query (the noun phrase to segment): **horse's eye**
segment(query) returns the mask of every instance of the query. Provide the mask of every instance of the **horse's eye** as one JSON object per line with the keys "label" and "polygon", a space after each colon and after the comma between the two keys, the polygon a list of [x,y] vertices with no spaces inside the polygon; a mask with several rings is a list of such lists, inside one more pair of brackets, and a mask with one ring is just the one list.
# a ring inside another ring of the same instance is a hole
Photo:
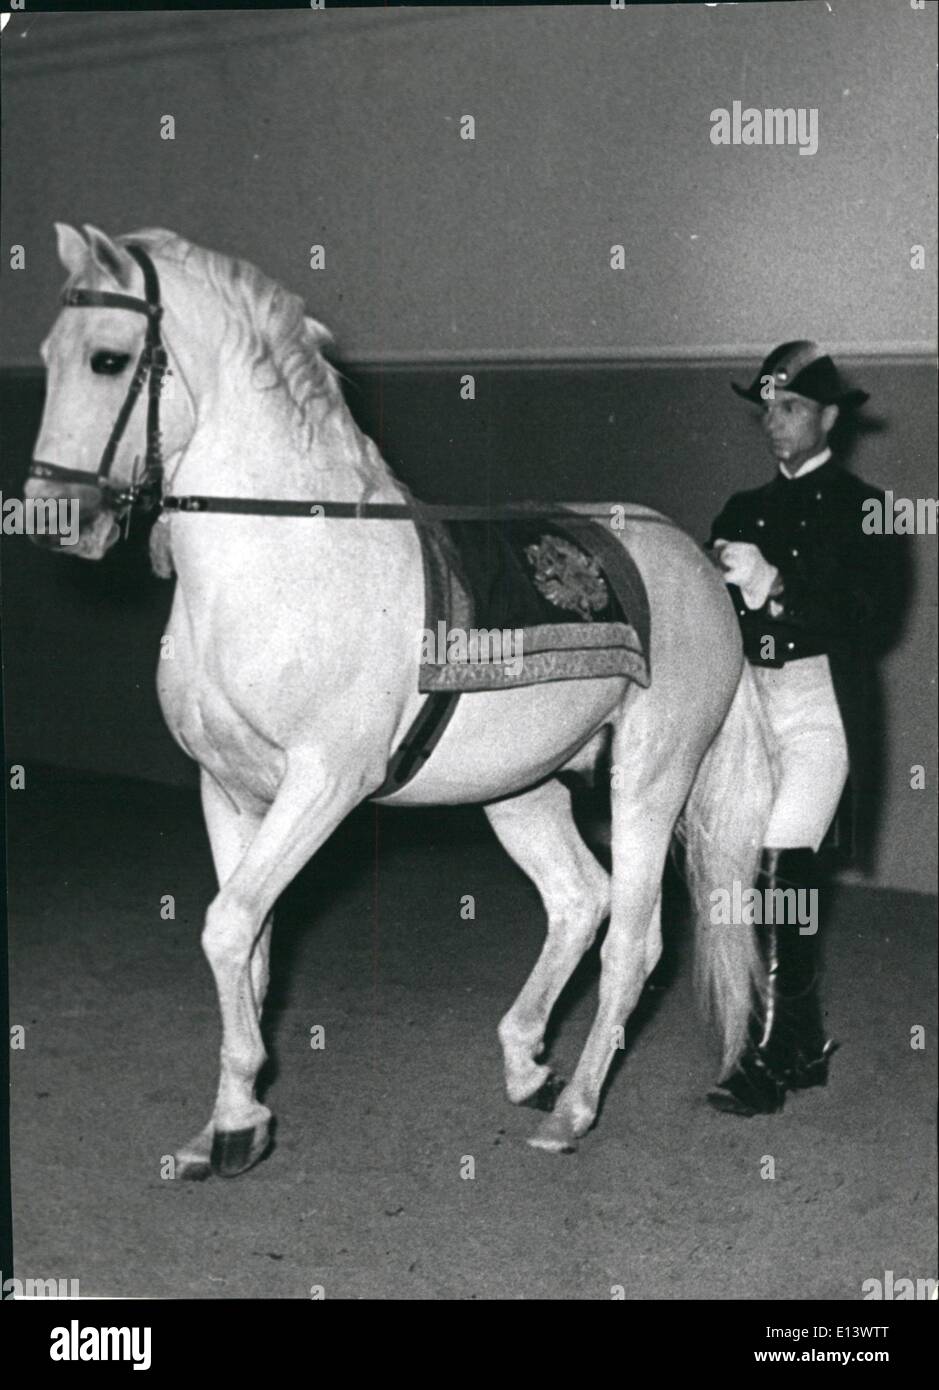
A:
{"label": "horse's eye", "polygon": [[91,370],[97,374],[108,375],[117,375],[125,370],[130,360],[129,354],[111,352],[106,350],[101,350],[94,353],[91,358]]}

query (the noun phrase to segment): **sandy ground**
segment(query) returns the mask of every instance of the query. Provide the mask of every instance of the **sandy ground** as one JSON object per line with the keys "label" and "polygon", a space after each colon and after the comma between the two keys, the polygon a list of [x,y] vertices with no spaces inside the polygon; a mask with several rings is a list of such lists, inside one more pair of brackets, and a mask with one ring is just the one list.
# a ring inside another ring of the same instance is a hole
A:
{"label": "sandy ground", "polygon": [[[202,915],[214,883],[196,798],[165,788],[31,773],[28,788],[10,796],[12,1022],[26,1025],[26,1049],[12,1052],[15,1274],[78,1279],[84,1295],[305,1298],[319,1284],[328,1298],[607,1299],[618,1284],[629,1298],[858,1299],[868,1277],[935,1276],[933,1098],[935,1090],[935,899],[841,889],[827,942],[829,1021],[841,1044],[828,1089],[797,1096],[779,1116],[748,1120],[717,1116],[702,1100],[714,1073],[703,1030],[691,1003],[688,944],[679,923],[672,932],[665,989],[648,991],[596,1125],[575,1156],[551,1157],[524,1144],[538,1117],[505,1101],[495,1026],[534,961],[544,926],[538,898],[475,812],[357,812],[284,898],[275,932],[266,1099],[278,1116],[277,1147],[264,1163],[239,1179],[192,1184],[161,1178],[162,1157],[203,1124],[211,1108],[219,1034],[214,988],[199,942]],[[596,962],[590,960],[565,994],[552,1052],[562,1071],[575,1061],[592,1013]],[[475,921],[460,919],[461,895],[475,895]],[[910,1029],[927,1026],[926,1051],[910,1048]],[[160,920],[163,894],[175,895],[176,920]],[[326,1048],[310,1049],[313,1026],[325,1027]]]}

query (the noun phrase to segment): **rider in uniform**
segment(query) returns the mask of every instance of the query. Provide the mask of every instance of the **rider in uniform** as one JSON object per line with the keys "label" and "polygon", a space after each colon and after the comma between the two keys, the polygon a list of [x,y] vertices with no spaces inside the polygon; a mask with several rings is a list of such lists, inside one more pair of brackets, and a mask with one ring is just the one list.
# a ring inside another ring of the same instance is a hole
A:
{"label": "rider in uniform", "polygon": [[[884,494],[838,466],[827,440],[841,412],[864,403],[866,392],[845,389],[831,358],[810,341],[785,342],[768,355],[749,387],[732,386],[738,395],[762,408],[765,436],[777,466],[776,476],[764,486],[732,496],[713,524],[709,545],[735,603],[744,643],[775,744],[778,786],[761,861],[761,886],[818,890],[823,882],[821,849],[837,813],[849,775],[855,802],[864,785],[871,746],[870,718],[874,707],[874,658],[897,631],[901,574],[894,537],[862,529],[868,499],[884,504]],[[768,971],[768,993],[737,1069],[707,1098],[720,1111],[744,1115],[780,1110],[787,1092],[825,1084],[834,1044],[825,1028],[818,995],[817,930],[800,932],[798,920],[759,928]]]}

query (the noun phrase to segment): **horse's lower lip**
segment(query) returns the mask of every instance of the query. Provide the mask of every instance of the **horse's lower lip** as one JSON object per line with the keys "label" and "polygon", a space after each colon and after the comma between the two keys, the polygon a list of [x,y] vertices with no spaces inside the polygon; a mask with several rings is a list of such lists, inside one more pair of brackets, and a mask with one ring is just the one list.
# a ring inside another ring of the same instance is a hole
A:
{"label": "horse's lower lip", "polygon": [[45,549],[54,549],[59,547],[61,543],[61,537],[56,533],[31,533],[29,539],[36,545]]}

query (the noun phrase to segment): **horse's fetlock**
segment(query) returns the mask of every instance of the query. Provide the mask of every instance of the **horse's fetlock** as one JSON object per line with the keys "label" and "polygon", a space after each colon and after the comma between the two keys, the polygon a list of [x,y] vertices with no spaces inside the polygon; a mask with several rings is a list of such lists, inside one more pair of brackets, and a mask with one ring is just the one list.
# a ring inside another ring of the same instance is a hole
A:
{"label": "horse's fetlock", "polygon": [[596,1107],[591,1105],[584,1100],[576,1100],[565,1093],[562,1101],[556,1109],[555,1113],[567,1119],[574,1135],[579,1138],[586,1134],[593,1124],[596,1117]]}

